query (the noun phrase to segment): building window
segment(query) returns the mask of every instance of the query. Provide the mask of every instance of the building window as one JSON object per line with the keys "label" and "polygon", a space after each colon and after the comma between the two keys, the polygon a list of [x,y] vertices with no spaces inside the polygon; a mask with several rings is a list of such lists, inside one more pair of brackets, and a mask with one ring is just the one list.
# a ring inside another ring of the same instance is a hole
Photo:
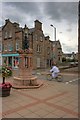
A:
{"label": "building window", "polygon": [[35,40],[38,40],[37,34],[35,34]]}
{"label": "building window", "polygon": [[8,32],[6,31],[5,31],[4,36],[5,40],[8,36]]}
{"label": "building window", "polygon": [[9,31],[9,38],[13,37],[12,36],[12,31]]}
{"label": "building window", "polygon": [[13,48],[12,44],[8,44],[8,50],[11,51],[13,50]]}
{"label": "building window", "polygon": [[16,50],[20,49],[19,48],[19,44],[20,43],[16,42]]}
{"label": "building window", "polygon": [[58,59],[60,62],[60,57]]}
{"label": "building window", "polygon": [[7,45],[4,45],[4,51],[7,51]]}
{"label": "building window", "polygon": [[41,52],[41,48],[40,45],[37,45],[37,52]]}
{"label": "building window", "polygon": [[41,35],[40,40],[41,41],[43,41],[43,37]]}
{"label": "building window", "polygon": [[32,39],[37,41],[38,39],[38,37],[36,33],[33,37],[34,38]]}
{"label": "building window", "polygon": [[48,47],[47,49],[47,53],[49,56],[50,52],[50,47]]}

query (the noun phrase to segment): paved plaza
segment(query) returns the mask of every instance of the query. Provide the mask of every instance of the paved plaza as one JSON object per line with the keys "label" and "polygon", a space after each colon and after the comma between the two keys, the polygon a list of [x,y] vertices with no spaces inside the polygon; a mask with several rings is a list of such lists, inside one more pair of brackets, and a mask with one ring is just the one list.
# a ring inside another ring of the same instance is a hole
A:
{"label": "paved plaza", "polygon": [[[78,85],[77,83],[73,84],[75,82],[73,81],[75,78],[76,82],[78,78],[78,74],[77,73],[63,72],[63,77],[64,81],[63,82],[49,81],[46,78],[45,73],[46,71],[42,70],[44,71],[39,70],[36,73],[37,77],[42,81],[43,81],[43,85],[39,88],[35,89],[11,89],[11,95],[7,97],[0,98],[0,101],[2,98],[2,117],[5,118],[78,118]],[[13,80],[12,76],[10,79],[7,79],[12,82]],[[15,70],[15,74],[17,75],[17,73]],[[69,82],[72,81],[74,82]]]}

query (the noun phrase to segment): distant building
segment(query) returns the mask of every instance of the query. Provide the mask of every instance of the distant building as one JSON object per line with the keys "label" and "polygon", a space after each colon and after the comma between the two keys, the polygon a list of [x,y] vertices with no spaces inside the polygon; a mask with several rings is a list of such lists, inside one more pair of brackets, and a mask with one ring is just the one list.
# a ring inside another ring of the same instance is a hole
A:
{"label": "distant building", "polygon": [[76,61],[80,61],[78,59],[78,53],[79,52],[75,53],[75,57]]}
{"label": "distant building", "polygon": [[55,41],[53,41],[53,57],[57,63],[62,63],[62,56],[63,52],[62,54],[62,48],[59,40]]}
{"label": "distant building", "polygon": [[39,68],[45,68],[49,66],[49,68],[53,59],[52,60],[53,55],[52,57],[53,51],[53,43],[54,42],[50,41],[49,36],[46,36],[45,38],[42,28],[42,23],[39,21],[38,20],[34,21],[34,28],[28,28],[25,24],[24,28],[21,28],[18,23],[14,22],[13,24],[8,18],[6,21],[5,19],[5,24],[2,28],[2,52],[3,60],[3,64],[5,64],[9,66],[12,66],[12,68],[18,67],[19,61],[19,53],[18,55],[17,50],[21,48],[22,49],[24,49],[25,45],[24,46],[25,40],[25,34],[27,37],[28,42],[29,40],[29,46],[32,50],[33,48],[33,67],[34,69]]}
{"label": "distant building", "polygon": [[73,60],[78,61],[78,53],[77,53],[71,52],[73,53],[63,53],[63,57],[67,60]]}

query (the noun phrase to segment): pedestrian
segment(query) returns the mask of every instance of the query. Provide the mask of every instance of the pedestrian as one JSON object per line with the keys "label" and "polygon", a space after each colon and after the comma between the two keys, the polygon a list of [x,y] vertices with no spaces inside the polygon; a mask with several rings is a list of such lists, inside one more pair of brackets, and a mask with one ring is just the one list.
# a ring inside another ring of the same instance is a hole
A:
{"label": "pedestrian", "polygon": [[52,78],[54,78],[58,77],[58,74],[60,71],[55,62],[53,62],[52,65],[52,69],[50,71],[52,74]]}

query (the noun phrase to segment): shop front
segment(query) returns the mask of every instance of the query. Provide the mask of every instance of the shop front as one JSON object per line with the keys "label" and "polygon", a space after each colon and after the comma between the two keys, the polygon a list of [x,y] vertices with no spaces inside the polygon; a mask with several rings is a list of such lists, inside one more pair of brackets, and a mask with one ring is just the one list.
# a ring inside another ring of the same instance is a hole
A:
{"label": "shop front", "polygon": [[12,68],[18,68],[19,64],[19,54],[17,53],[15,54],[2,54],[2,61],[3,65],[6,65],[11,67]]}

